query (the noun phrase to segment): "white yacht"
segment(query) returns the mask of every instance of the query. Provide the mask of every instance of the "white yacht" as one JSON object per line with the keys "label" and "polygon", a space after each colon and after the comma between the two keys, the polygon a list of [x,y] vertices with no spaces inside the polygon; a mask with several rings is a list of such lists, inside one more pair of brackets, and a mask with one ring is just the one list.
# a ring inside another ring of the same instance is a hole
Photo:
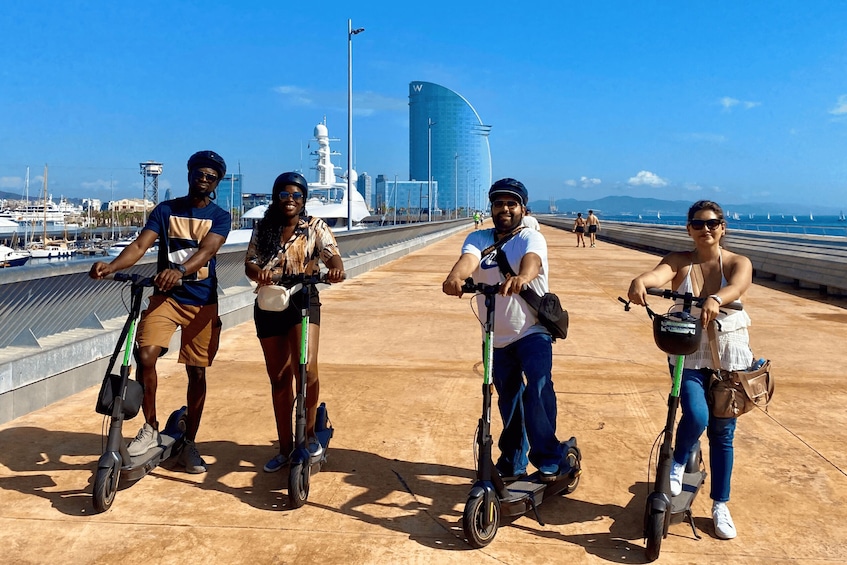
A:
{"label": "white yacht", "polygon": [[[355,170],[350,172],[350,179],[353,186],[352,201],[348,203],[347,184],[347,175],[336,176],[336,171],[340,171],[342,167],[334,165],[330,157],[341,154],[330,149],[330,141],[338,141],[329,137],[325,121],[314,127],[314,136],[319,148],[310,154],[316,159],[314,168],[317,172],[317,180],[308,184],[308,199],[306,203],[306,214],[321,218],[336,232],[346,231],[349,210],[352,209],[353,230],[359,228],[360,222],[370,214],[364,199],[356,187],[358,176]],[[261,205],[248,210],[242,217],[242,228],[231,231],[225,243],[228,244],[249,242],[254,220],[262,219],[268,206]]]}

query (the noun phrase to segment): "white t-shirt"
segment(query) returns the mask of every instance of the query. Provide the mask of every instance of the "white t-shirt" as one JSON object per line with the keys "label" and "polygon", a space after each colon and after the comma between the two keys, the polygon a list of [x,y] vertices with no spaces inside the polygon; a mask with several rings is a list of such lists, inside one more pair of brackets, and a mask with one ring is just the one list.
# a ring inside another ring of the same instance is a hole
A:
{"label": "white t-shirt", "polygon": [[[497,295],[495,300],[494,347],[499,348],[504,347],[527,335],[534,333],[549,333],[538,321],[536,314],[517,293],[506,297]],[[540,232],[530,229],[522,229],[501,248],[514,272],[519,273],[521,260],[526,253],[533,252],[541,258],[541,268],[538,276],[527,285],[540,296],[549,291],[547,249],[546,241]],[[463,245],[462,254],[469,253],[480,259],[480,264],[472,275],[474,281],[493,285],[505,280],[497,264],[494,251],[482,257],[482,251],[495,243],[494,229],[472,231],[467,237]],[[480,295],[477,298],[478,313],[484,320],[485,312],[484,296]]]}
{"label": "white t-shirt", "polygon": [[528,228],[533,229],[540,232],[540,226],[538,221],[532,216],[524,215],[522,221],[522,225]]}

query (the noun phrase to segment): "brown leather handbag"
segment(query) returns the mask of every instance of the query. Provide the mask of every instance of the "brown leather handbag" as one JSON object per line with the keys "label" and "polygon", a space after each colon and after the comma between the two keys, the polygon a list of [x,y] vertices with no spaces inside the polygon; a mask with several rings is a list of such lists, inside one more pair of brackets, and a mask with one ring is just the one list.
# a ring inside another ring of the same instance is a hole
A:
{"label": "brown leather handbag", "polygon": [[707,394],[707,399],[712,416],[719,418],[735,418],[750,411],[754,408],[758,407],[766,410],[773,396],[774,390],[774,378],[771,372],[771,363],[768,359],[762,366],[753,370],[727,371],[720,368],[715,328],[713,321],[708,328],[710,347],[714,366]]}

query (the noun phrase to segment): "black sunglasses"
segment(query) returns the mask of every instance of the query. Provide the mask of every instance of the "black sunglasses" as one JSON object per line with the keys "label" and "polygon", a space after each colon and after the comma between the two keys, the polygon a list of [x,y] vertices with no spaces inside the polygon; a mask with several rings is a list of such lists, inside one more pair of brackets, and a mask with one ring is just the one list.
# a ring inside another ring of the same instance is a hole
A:
{"label": "black sunglasses", "polygon": [[515,208],[520,204],[516,201],[510,200],[496,200],[492,202],[492,207],[499,208],[504,207],[511,208]]}
{"label": "black sunglasses", "polygon": [[711,232],[716,229],[723,224],[722,220],[718,219],[701,220],[697,219],[693,219],[689,221],[689,225],[695,230],[702,230],[707,226]]}
{"label": "black sunglasses", "polygon": [[297,201],[303,199],[304,195],[298,192],[291,193],[286,191],[281,191],[278,196],[279,200],[284,201],[290,199]]}
{"label": "black sunglasses", "polygon": [[200,180],[204,180],[208,181],[213,182],[217,181],[219,177],[214,174],[205,173],[196,169],[194,172],[195,177]]}

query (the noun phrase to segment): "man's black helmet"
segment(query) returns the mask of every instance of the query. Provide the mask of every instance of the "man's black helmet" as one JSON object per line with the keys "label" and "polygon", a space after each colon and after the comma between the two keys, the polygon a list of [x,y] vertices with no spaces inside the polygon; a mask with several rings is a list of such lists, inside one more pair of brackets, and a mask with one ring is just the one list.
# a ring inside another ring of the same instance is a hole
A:
{"label": "man's black helmet", "polygon": [[661,350],[670,355],[690,355],[697,351],[701,341],[702,325],[700,320],[684,312],[672,312],[665,315],[654,315],[653,320],[653,333],[655,343]]}
{"label": "man's black helmet", "polygon": [[295,172],[284,172],[278,176],[274,182],[273,186],[272,197],[275,202],[278,198],[280,193],[285,186],[290,185],[294,185],[299,187],[305,198],[308,198],[308,182],[302,174]]}
{"label": "man's black helmet", "polygon": [[207,150],[199,151],[194,154],[188,159],[187,166],[189,172],[199,168],[210,168],[216,171],[219,176],[219,180],[225,176],[226,172],[226,165],[224,160],[220,155],[213,151]]}
{"label": "man's black helmet", "polygon": [[496,194],[508,194],[516,197],[521,205],[526,206],[528,199],[528,192],[524,185],[521,182],[511,178],[505,178],[497,181],[492,185],[489,191],[489,199],[492,203],[496,198]]}

